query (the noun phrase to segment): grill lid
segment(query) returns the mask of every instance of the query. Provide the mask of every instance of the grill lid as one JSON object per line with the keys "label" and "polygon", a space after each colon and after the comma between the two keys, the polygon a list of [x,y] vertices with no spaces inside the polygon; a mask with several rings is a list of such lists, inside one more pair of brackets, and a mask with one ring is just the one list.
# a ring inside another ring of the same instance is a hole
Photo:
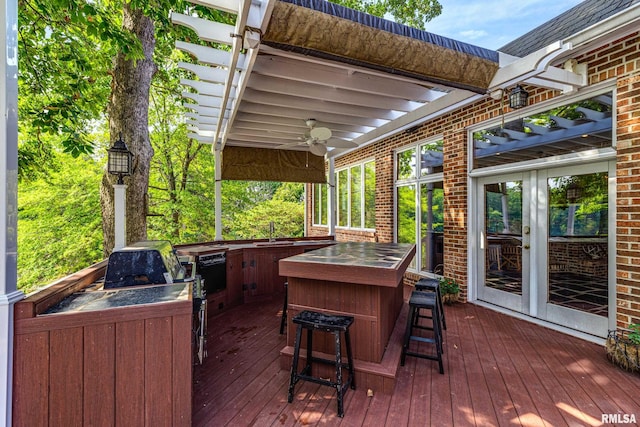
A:
{"label": "grill lid", "polygon": [[113,252],[109,257],[104,284],[104,289],[132,286],[155,284],[163,284],[183,281],[185,277],[185,269],[178,259],[170,242],[157,240],[155,241],[140,241]]}

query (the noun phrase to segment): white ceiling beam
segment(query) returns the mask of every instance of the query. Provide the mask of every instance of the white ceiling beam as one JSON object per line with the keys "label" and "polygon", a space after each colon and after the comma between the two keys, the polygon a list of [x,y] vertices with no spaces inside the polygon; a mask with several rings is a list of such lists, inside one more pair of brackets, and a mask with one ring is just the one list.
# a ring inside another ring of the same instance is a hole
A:
{"label": "white ceiling beam", "polygon": [[[202,80],[208,82],[221,84],[225,82],[226,77],[229,73],[229,71],[225,69],[189,63],[180,61],[177,66],[195,74]],[[239,78],[239,73],[235,73],[234,76],[235,77],[232,84],[236,86]]]}
{"label": "white ceiling beam", "polygon": [[171,22],[175,24],[179,24],[187,27],[195,31],[199,38],[205,41],[228,45],[232,44],[234,37],[231,36],[236,32],[234,26],[187,15],[172,11],[170,15]]}
{"label": "white ceiling beam", "polygon": [[190,3],[204,6],[234,14],[238,14],[239,4],[238,0],[188,0]]}
{"label": "white ceiling beam", "polygon": [[[445,97],[424,106],[412,112],[406,114],[398,119],[383,125],[379,126],[374,130],[352,141],[360,146],[368,145],[406,129],[447,113],[447,112],[459,109],[466,105],[473,103],[484,96],[465,90],[457,89]],[[329,153],[331,158],[344,154],[354,149],[336,149]]]}
{"label": "white ceiling beam", "polygon": [[[205,117],[213,117],[218,118],[221,114],[221,108],[204,107],[196,104],[184,103],[183,106],[190,109],[194,110],[198,115]],[[229,112],[228,110],[224,118],[228,118]]]}
{"label": "white ceiling beam", "polygon": [[331,87],[316,84],[299,82],[278,78],[254,74],[249,82],[248,87],[254,90],[314,99],[362,106],[383,105],[389,109],[406,112],[414,110],[424,103],[414,102],[396,97],[384,96],[380,96],[368,93],[345,90],[341,90]]}
{"label": "white ceiling beam", "polygon": [[586,64],[583,64],[584,66],[581,74],[572,71],[555,67],[549,67],[543,72],[535,76],[538,78],[557,83],[564,84],[576,87],[583,87],[587,85],[587,75]]}
{"label": "white ceiling beam", "polygon": [[[228,118],[221,115],[218,119],[218,125],[215,136],[215,140],[218,144],[219,151],[223,149],[226,142],[226,129],[228,129],[228,125],[223,126],[223,121],[225,118],[230,121],[227,123],[233,123],[233,119],[237,111],[239,103],[234,100],[230,101],[229,96],[232,86],[237,84],[236,78],[238,74],[236,68],[240,52],[244,48],[242,39],[238,37],[233,37],[230,66],[225,81],[225,88],[222,99],[222,105],[226,114],[228,108],[230,111]],[[239,0],[239,6],[238,14],[235,25],[235,34],[244,34],[246,24],[252,2],[251,0]],[[242,97],[246,83],[246,76],[251,75],[251,67],[249,66],[247,72],[241,78],[242,83],[238,93],[238,97]],[[250,60],[254,62],[257,54],[257,49],[249,49]]]}
{"label": "white ceiling beam", "polygon": [[192,132],[187,134],[187,138],[194,139],[202,143],[209,144],[213,144],[213,137],[208,137],[197,134]]}
{"label": "white ceiling beam", "polygon": [[221,98],[219,97],[208,96],[190,92],[182,92],[182,96],[194,100],[199,105],[203,107],[210,107],[221,108]]}
{"label": "white ceiling beam", "polygon": [[381,119],[350,116],[342,114],[338,114],[316,111],[307,109],[303,110],[291,108],[280,108],[276,109],[266,105],[258,104],[247,102],[243,102],[240,106],[239,112],[258,114],[270,116],[274,116],[294,118],[305,120],[311,117],[317,119],[317,122],[350,124],[354,125],[367,126],[375,128],[389,122],[390,120]]}
{"label": "white ceiling beam", "polygon": [[[265,124],[248,122],[239,120],[236,118],[233,128],[233,132],[243,133],[248,132],[257,131],[270,133],[275,132],[281,132],[298,136],[301,136],[310,130],[302,125],[302,127],[284,126],[273,124]],[[357,132],[351,131],[346,131],[337,129],[337,126],[331,125],[331,130],[334,136],[345,139],[352,139],[361,135],[364,131]],[[369,130],[372,128],[364,128]]]}
{"label": "white ceiling beam", "polygon": [[401,112],[380,108],[368,107],[316,100],[285,95],[269,94],[253,90],[249,88],[245,90],[244,101],[276,107],[281,107],[305,109],[310,109],[311,111],[341,114],[358,117],[379,118],[389,120],[393,120],[401,116]]}
{"label": "white ceiling beam", "polygon": [[[287,128],[293,131],[304,132],[308,130],[304,119],[268,116],[241,112],[237,114],[236,119],[234,122],[234,127],[259,128],[269,129],[272,125],[275,129],[279,128]],[[374,129],[375,127],[349,124],[339,124],[334,122],[330,124],[332,131],[340,131],[350,133],[360,134],[365,133]],[[324,122],[318,121],[316,126],[327,126]]]}
{"label": "white ceiling beam", "polygon": [[[199,81],[187,79],[181,79],[180,84],[191,87],[192,88],[202,95],[222,97],[223,93],[224,86],[222,84],[203,81]],[[236,89],[232,87],[230,94],[230,98],[235,98]]]}
{"label": "white ceiling beam", "polygon": [[193,130],[197,132],[204,131],[215,131],[217,125],[213,124],[207,125],[199,123],[189,125],[192,126]]}
{"label": "white ceiling beam", "polygon": [[417,84],[412,84],[356,72],[351,74],[340,68],[313,64],[307,67],[301,65],[299,61],[287,58],[280,58],[273,56],[268,59],[264,58],[252,68],[254,73],[306,83],[314,83],[344,89],[399,98],[421,102],[430,102],[446,94],[446,92],[436,91]]}
{"label": "white ceiling beam", "polygon": [[[175,47],[180,50],[190,53],[200,62],[208,65],[217,66],[228,68],[230,64],[230,53],[228,50],[216,49],[211,47],[180,41],[176,41]],[[242,53],[239,57],[239,64],[237,68],[242,69],[242,65],[244,62],[244,56]]]}

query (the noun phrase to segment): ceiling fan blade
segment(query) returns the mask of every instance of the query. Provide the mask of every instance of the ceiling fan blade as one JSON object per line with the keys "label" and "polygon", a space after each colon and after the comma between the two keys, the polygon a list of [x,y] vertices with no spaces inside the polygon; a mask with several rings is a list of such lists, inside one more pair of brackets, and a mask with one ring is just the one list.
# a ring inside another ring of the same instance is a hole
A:
{"label": "ceiling fan blade", "polygon": [[312,154],[319,156],[323,156],[326,154],[327,150],[326,146],[324,144],[318,143],[314,143],[310,145],[309,150]]}
{"label": "ceiling fan blade", "polygon": [[350,141],[345,140],[336,138],[326,142],[327,145],[331,147],[340,148],[354,148],[358,146],[357,144]]}
{"label": "ceiling fan blade", "polygon": [[302,141],[300,142],[293,142],[285,144],[280,145],[275,147],[277,149],[287,149],[291,147],[302,145],[303,145],[307,142]]}
{"label": "ceiling fan blade", "polygon": [[312,128],[310,131],[310,136],[316,140],[319,140],[324,141],[330,138],[331,138],[332,133],[330,129],[325,127],[315,127],[317,128]]}

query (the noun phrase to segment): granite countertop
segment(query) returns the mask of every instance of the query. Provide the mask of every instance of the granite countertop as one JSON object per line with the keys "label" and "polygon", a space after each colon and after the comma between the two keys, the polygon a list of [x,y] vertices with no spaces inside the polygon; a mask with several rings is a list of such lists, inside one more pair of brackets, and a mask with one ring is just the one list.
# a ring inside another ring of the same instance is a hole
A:
{"label": "granite countertop", "polygon": [[347,242],[343,242],[283,259],[279,261],[280,275],[321,280],[341,281],[386,286],[396,286],[415,254],[415,245],[402,243]]}
{"label": "granite countertop", "polygon": [[122,288],[116,289],[81,292],[73,294],[66,298],[43,313],[42,315],[69,312],[76,312],[101,310],[127,306],[156,303],[168,302],[172,302],[180,300],[188,300],[189,296],[189,283],[180,283],[178,284]]}
{"label": "granite countertop", "polygon": [[397,268],[398,266],[407,255],[410,250],[415,247],[413,244],[382,243],[364,242],[345,242],[318,249],[314,251],[293,256],[287,259],[294,262],[302,262],[339,265],[368,266],[379,268]]}
{"label": "granite countertop", "polygon": [[223,252],[231,250],[258,248],[271,248],[295,246],[335,245],[335,240],[277,240],[272,242],[266,241],[239,243],[220,243],[200,245],[186,246],[175,249],[181,255],[197,256]]}

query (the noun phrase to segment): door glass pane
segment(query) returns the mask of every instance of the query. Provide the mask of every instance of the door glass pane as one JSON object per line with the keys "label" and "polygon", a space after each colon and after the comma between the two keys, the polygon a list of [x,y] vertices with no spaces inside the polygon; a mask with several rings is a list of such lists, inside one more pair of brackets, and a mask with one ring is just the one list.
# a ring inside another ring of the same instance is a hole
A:
{"label": "door glass pane", "polygon": [[365,173],[365,185],[364,189],[365,205],[365,228],[375,228],[375,162],[369,162],[364,165]]}
{"label": "door glass pane", "polygon": [[607,243],[608,227],[608,178],[606,173],[590,174],[548,178],[549,209],[548,216],[549,229],[548,248],[548,277],[549,281],[548,302],[606,317],[608,313],[608,247]]}
{"label": "door glass pane", "polygon": [[321,191],[320,203],[321,217],[321,224],[326,225],[328,224],[328,218],[327,211],[328,213],[327,185],[323,183],[320,187]]}
{"label": "door glass pane", "polygon": [[516,294],[522,295],[522,181],[514,181],[489,184],[485,185],[485,234],[486,238],[485,245],[485,286]]}
{"label": "door glass pane", "polygon": [[397,153],[397,157],[396,161],[397,167],[397,180],[402,180],[414,178],[416,177],[416,152],[415,148]]}
{"label": "door glass pane", "polygon": [[362,204],[361,200],[362,180],[362,167],[360,165],[351,168],[351,189],[350,193],[351,201],[351,227],[360,228],[362,225]]}
{"label": "door glass pane", "polygon": [[338,226],[347,226],[348,224],[349,201],[348,186],[348,170],[345,169],[338,172],[337,176],[338,184]]}
{"label": "door glass pane", "polygon": [[422,260],[421,265],[422,271],[443,274],[443,249],[444,195],[442,182],[436,182],[434,183],[423,183],[420,187],[421,217],[421,230]]}
{"label": "door glass pane", "polygon": [[[416,243],[416,189],[415,185],[409,185],[397,187],[397,243]],[[415,256],[411,263],[411,267],[415,267]]]}

